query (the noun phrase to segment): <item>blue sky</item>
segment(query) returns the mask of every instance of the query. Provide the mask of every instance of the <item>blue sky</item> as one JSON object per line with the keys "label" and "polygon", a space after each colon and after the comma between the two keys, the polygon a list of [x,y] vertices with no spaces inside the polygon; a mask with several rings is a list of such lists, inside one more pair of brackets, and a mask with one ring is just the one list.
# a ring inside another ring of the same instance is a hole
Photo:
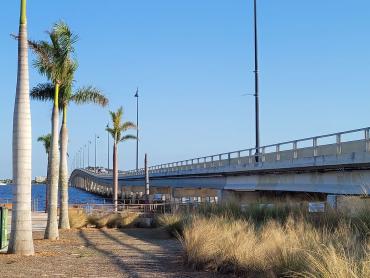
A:
{"label": "blue sky", "polygon": [[[53,1],[32,1],[28,3],[29,38],[46,39],[45,30],[62,18],[79,36],[76,52],[79,63],[76,86],[93,85],[104,91],[111,101],[108,109],[115,110],[122,104],[125,109],[125,119],[134,121],[136,110],[134,91],[139,86],[141,98],[141,160],[147,151],[151,164],[160,163],[246,148],[254,146],[254,98],[242,94],[253,93],[253,33],[252,0],[143,0],[77,1],[73,0]],[[366,0],[315,0],[307,1],[285,0],[275,1],[259,0],[259,8],[261,123],[261,144],[267,144],[326,133],[369,126],[370,56],[370,2]],[[0,119],[2,134],[0,138],[0,177],[11,177],[11,150],[12,118],[16,80],[17,44],[8,35],[17,31],[19,8],[19,1],[5,0],[0,4],[1,86]],[[71,106],[69,115],[70,153],[72,157],[78,149],[98,134],[98,165],[107,165],[107,135],[104,128],[109,119],[107,109],[91,106]],[[43,148],[35,138],[50,131],[51,104],[32,102],[33,154],[33,175],[45,175],[46,159]],[[119,169],[135,168],[135,142],[119,145]],[[31,67],[30,72],[30,87],[46,80]]]}

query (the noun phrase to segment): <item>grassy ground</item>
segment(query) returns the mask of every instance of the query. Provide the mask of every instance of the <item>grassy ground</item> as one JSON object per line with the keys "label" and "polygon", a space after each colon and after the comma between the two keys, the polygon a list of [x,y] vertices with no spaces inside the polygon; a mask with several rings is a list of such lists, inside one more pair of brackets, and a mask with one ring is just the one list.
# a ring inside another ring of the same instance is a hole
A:
{"label": "grassy ground", "polygon": [[182,243],[185,254],[185,262],[194,269],[206,269],[224,273],[231,273],[247,277],[370,277],[370,209],[366,208],[351,215],[344,212],[337,212],[331,211],[324,213],[308,214],[302,207],[282,205],[271,208],[257,206],[251,206],[243,210],[237,206],[231,204],[223,206],[201,206],[195,214],[190,215],[181,214],[158,217],[158,223],[177,235]]}

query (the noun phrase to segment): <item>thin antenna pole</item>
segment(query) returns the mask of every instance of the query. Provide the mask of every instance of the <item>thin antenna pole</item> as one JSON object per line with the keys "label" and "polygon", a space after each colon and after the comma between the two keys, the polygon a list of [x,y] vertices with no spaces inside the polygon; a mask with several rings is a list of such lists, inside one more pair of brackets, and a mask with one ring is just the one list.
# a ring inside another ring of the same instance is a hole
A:
{"label": "thin antenna pole", "polygon": [[[107,151],[108,158],[108,162],[107,164],[108,168],[108,172],[109,172],[110,164],[110,137],[109,139],[110,135],[108,129],[107,132],[107,138],[108,142],[107,146],[108,145],[107,149],[108,153]],[[108,122],[106,127],[109,128],[109,124]]]}
{"label": "thin antenna pole", "polygon": [[139,99],[138,88],[137,88],[135,96],[137,101],[137,115],[136,124],[137,128],[136,151],[136,170],[140,169],[139,168],[139,160],[138,162],[139,156]]}
{"label": "thin antenna pole", "polygon": [[258,44],[257,23],[257,0],[254,0],[254,32],[255,60],[255,71],[254,69],[255,77],[255,134],[256,146],[255,144],[256,152],[256,162],[260,161],[259,160],[260,139],[259,132],[259,86],[258,65]]}

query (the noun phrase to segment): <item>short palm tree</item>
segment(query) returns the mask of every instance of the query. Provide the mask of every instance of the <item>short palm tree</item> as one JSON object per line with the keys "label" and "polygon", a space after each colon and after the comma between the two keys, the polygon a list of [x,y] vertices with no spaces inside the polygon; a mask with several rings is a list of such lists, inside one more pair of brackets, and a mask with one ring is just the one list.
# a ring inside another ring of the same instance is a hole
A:
{"label": "short palm tree", "polygon": [[49,132],[49,134],[41,136],[37,139],[38,142],[42,142],[44,146],[46,154],[47,154],[47,168],[46,185],[46,193],[45,206],[46,210],[48,206],[48,192],[50,173],[50,153],[51,139],[51,135]]}
{"label": "short palm tree", "polygon": [[14,183],[13,192],[14,197],[13,201],[11,233],[9,242],[8,253],[24,255],[34,255],[34,249],[32,235],[31,196],[31,119],[29,93],[28,43],[27,34],[26,0],[21,0],[21,6],[19,27],[18,54],[18,66],[17,85],[13,118],[13,179]]}
{"label": "short palm tree", "polygon": [[50,42],[45,41],[29,42],[30,47],[35,53],[37,57],[34,65],[42,75],[44,75],[54,84],[54,102],[52,116],[52,134],[50,154],[50,175],[49,198],[48,215],[47,226],[45,232],[45,238],[55,240],[59,238],[57,215],[58,195],[59,169],[60,160],[58,143],[59,109],[59,100],[60,88],[66,84],[70,83],[77,65],[75,61],[71,56],[74,51],[74,44],[77,40],[77,36],[74,35],[65,23],[59,22],[54,25],[52,29],[48,34],[50,38]]}
{"label": "short palm tree", "polygon": [[117,213],[118,201],[118,153],[117,155],[118,149],[118,143],[129,140],[135,140],[138,138],[133,135],[123,135],[123,133],[130,129],[136,129],[136,125],[130,121],[122,123],[123,109],[121,106],[116,112],[109,111],[112,119],[113,128],[107,127],[106,129],[111,135],[113,139],[113,195],[114,209]]}
{"label": "short palm tree", "polygon": [[[68,163],[67,159],[68,141],[67,116],[68,106],[71,102],[78,104],[84,104],[93,103],[104,107],[108,104],[108,100],[101,91],[91,86],[81,88],[72,94],[72,82],[71,82],[60,88],[59,109],[63,111],[63,116],[62,125],[60,131],[60,156],[59,179],[61,203],[60,207],[59,228],[64,229],[70,229],[68,213]],[[43,101],[54,101],[54,85],[50,83],[40,84],[32,89],[30,98]]]}

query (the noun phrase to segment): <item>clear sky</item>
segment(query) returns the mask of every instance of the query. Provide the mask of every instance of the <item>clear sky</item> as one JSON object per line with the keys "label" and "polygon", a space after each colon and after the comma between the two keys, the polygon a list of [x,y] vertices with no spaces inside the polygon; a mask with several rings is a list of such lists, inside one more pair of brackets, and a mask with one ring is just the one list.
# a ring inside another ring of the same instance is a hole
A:
{"label": "clear sky", "polygon": [[[76,48],[79,67],[76,77],[76,86],[93,85],[104,91],[110,100],[110,109],[115,111],[121,104],[125,109],[125,119],[135,121],[136,109],[134,93],[138,85],[140,91],[141,129],[141,162],[144,152],[148,153],[151,164],[167,162],[251,147],[254,143],[254,97],[241,95],[253,93],[253,33],[252,0],[140,0],[78,1],[74,0],[52,1],[38,1],[28,0],[29,37],[33,39],[46,39],[45,31],[61,18],[80,36]],[[278,0],[259,0],[261,143],[268,144],[303,137],[370,126],[369,108],[370,100],[370,1],[366,0]],[[19,1],[5,0],[0,3],[0,70],[1,82],[0,123],[2,133],[0,139],[0,177],[11,177],[11,152],[12,118],[16,81],[17,45],[8,34],[18,32]],[[91,106],[70,107],[69,121],[70,143],[70,157],[98,133],[98,165],[107,165],[107,135],[104,128],[109,119],[108,110]],[[33,158],[33,175],[45,175],[46,159],[42,145],[36,141],[37,137],[50,131],[51,104],[32,102]],[[131,169],[135,167],[135,141],[119,145],[119,169]],[[30,87],[46,80],[30,67]],[[90,146],[90,165],[93,160],[93,145]]]}

